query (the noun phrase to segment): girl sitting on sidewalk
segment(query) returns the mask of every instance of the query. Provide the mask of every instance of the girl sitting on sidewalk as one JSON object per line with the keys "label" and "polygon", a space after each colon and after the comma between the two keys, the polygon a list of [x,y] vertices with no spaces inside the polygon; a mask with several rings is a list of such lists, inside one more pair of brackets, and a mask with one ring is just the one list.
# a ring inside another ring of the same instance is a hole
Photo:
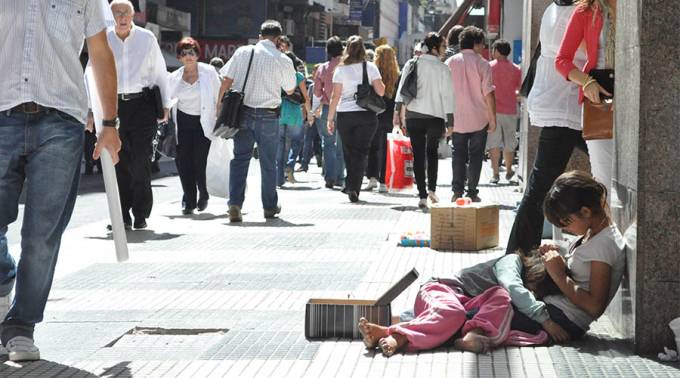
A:
{"label": "girl sitting on sidewalk", "polygon": [[[561,342],[583,335],[591,322],[601,315],[619,286],[625,264],[622,238],[615,225],[612,225],[606,210],[606,188],[585,173],[573,171],[560,176],[551,189],[545,203],[545,213],[549,220],[575,234],[584,236],[571,248],[566,265],[556,246],[546,245],[539,249],[546,267],[544,272],[536,258],[521,258],[517,255],[510,255],[465,269],[454,279],[429,282],[422,286],[415,303],[416,319],[387,327],[378,326],[361,319],[359,327],[367,347],[379,346],[387,357],[402,348],[411,351],[430,349],[440,346],[451,338],[455,339],[453,347],[474,352],[485,352],[490,348],[503,344],[514,345],[544,344],[549,339],[539,329],[544,328],[556,342]],[[537,292],[543,291],[545,270],[564,294],[547,295],[542,304],[526,286]],[[511,303],[519,310],[513,315]]]}

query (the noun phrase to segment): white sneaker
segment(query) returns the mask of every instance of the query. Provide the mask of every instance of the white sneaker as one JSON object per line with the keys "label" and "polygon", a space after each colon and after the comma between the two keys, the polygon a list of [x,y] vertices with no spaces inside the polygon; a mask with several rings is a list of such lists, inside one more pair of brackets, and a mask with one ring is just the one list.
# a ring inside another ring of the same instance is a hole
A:
{"label": "white sneaker", "polygon": [[423,210],[428,208],[427,201],[427,199],[425,198],[421,198],[418,203],[418,207]]}
{"label": "white sneaker", "polygon": [[378,188],[378,181],[375,177],[371,177],[368,184],[364,189],[364,191],[371,191],[376,188]]}
{"label": "white sneaker", "polygon": [[387,186],[385,184],[381,183],[379,186],[379,193],[387,193],[388,191]]}
{"label": "white sneaker", "polygon": [[16,336],[8,341],[6,348],[9,354],[9,361],[34,361],[40,359],[40,354],[39,350],[35,345],[33,340],[27,337],[21,336]]}
{"label": "white sneaker", "polygon": [[428,198],[429,198],[431,203],[434,204],[435,204],[439,202],[439,198],[438,197],[435,193],[434,191],[428,191]]}

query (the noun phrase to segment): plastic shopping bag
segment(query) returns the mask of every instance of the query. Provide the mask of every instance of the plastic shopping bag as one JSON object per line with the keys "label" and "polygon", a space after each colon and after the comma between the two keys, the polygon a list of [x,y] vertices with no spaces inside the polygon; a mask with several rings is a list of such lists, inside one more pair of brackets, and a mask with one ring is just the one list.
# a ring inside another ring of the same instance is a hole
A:
{"label": "plastic shopping bag", "polygon": [[230,163],[233,158],[233,141],[217,138],[211,142],[206,167],[206,182],[208,193],[212,196],[229,199],[229,185]]}
{"label": "plastic shopping bag", "polygon": [[385,181],[389,191],[395,191],[407,189],[412,187],[414,180],[413,161],[414,157],[412,152],[410,139],[399,133],[388,133],[387,140],[386,174]]}

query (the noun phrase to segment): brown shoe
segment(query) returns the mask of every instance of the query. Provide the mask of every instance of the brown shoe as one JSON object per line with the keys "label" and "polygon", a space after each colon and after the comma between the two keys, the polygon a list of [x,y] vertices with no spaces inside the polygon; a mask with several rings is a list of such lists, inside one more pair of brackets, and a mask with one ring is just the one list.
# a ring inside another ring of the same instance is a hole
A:
{"label": "brown shoe", "polygon": [[280,205],[277,205],[277,207],[273,209],[264,209],[264,216],[266,219],[270,219],[275,217],[276,215],[280,213],[282,208],[281,207]]}
{"label": "brown shoe", "polygon": [[230,222],[233,223],[242,222],[242,220],[241,207],[236,205],[230,205],[229,208],[228,214]]}

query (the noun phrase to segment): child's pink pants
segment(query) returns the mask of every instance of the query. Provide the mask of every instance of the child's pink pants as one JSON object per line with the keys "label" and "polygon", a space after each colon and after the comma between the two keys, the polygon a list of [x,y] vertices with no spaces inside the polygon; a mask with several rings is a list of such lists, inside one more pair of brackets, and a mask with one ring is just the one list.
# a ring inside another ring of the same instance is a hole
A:
{"label": "child's pink pants", "polygon": [[[443,344],[462,328],[463,336],[473,329],[478,328],[484,331],[485,335],[491,339],[492,347],[502,344],[508,336],[513,313],[510,296],[507,291],[499,286],[495,286],[485,291],[480,295],[473,298],[457,293],[449,286],[436,282],[431,282],[422,286],[416,299],[414,311],[416,315],[415,319],[390,326],[388,330],[389,334],[398,333],[406,336],[408,340],[407,350],[412,351],[433,349]],[[470,311],[477,311],[471,319],[467,319],[465,314]]]}

